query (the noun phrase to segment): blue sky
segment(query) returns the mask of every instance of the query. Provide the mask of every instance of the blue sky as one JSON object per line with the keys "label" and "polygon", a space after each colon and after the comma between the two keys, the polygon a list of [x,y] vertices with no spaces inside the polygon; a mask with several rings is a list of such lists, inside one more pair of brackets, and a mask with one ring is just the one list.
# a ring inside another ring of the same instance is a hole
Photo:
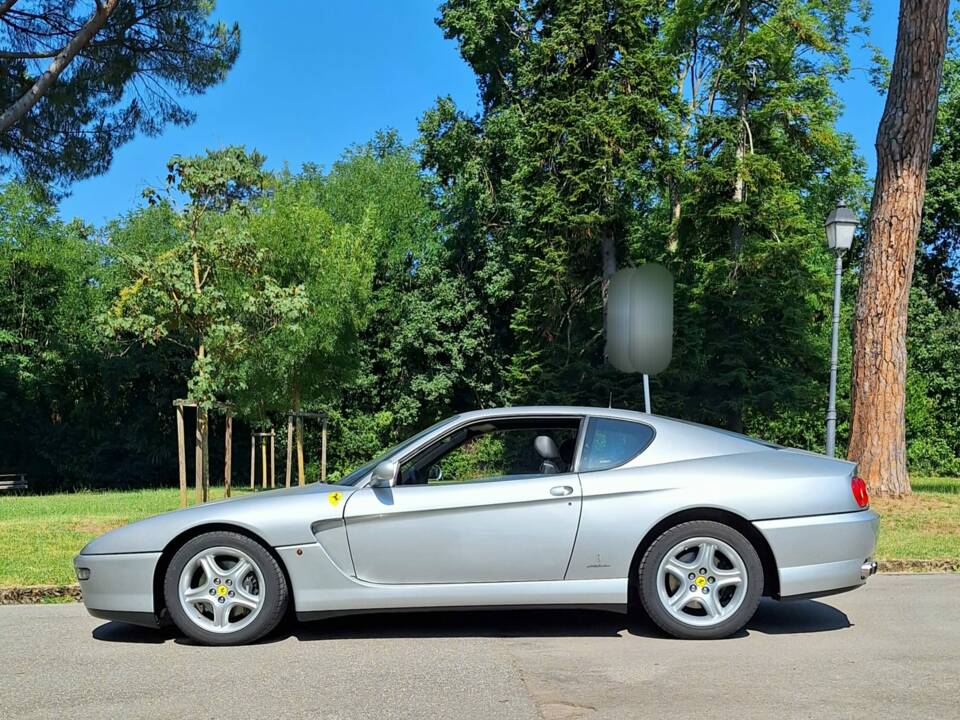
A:
{"label": "blue sky", "polygon": [[[163,184],[166,162],[172,154],[194,154],[231,144],[242,144],[266,154],[268,168],[280,168],[287,162],[293,170],[309,161],[329,166],[349,145],[369,140],[378,129],[395,127],[408,142],[416,136],[417,118],[440,96],[450,94],[463,109],[477,109],[477,92],[473,74],[459,56],[455,42],[445,40],[434,21],[438,0],[353,0],[348,3],[287,0],[279,11],[274,3],[236,0],[219,4],[218,10],[225,19],[240,22],[242,42],[241,56],[225,82],[199,97],[185,99],[184,104],[198,113],[197,121],[189,127],[168,127],[159,138],[138,138],[118,150],[110,170],[104,175],[76,183],[60,208],[65,220],[76,216],[98,225],[139,205],[142,187]],[[839,128],[853,134],[872,171],[874,160],[873,144],[884,98],[869,83],[863,70],[837,88],[847,107]],[[875,0],[871,37],[891,58],[896,40],[896,0]],[[866,68],[869,54],[851,47],[853,66]]]}

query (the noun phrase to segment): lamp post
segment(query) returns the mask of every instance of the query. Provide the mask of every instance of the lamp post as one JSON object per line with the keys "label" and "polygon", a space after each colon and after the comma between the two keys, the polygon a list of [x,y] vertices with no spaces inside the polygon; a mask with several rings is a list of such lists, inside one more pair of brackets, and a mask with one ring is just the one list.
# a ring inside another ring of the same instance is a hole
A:
{"label": "lamp post", "polygon": [[828,408],[826,418],[826,432],[825,453],[832,458],[835,454],[836,414],[836,389],[838,358],[838,340],[840,317],[840,304],[842,261],[842,254],[850,249],[858,222],[857,216],[841,200],[837,206],[828,216],[825,223],[827,246],[835,255],[834,295]]}

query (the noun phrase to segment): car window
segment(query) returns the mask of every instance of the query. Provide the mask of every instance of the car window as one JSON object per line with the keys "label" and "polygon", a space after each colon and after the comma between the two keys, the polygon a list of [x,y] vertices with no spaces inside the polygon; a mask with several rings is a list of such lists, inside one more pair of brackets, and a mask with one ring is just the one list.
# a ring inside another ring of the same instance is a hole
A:
{"label": "car window", "polygon": [[339,485],[354,485],[361,481],[378,464],[384,460],[402,451],[422,438],[438,429],[444,425],[455,422],[459,418],[458,414],[432,425],[392,447],[368,463],[354,470],[342,478],[334,482]]}
{"label": "car window", "polygon": [[591,418],[588,423],[579,466],[579,472],[588,472],[609,469],[622,465],[642,452],[655,436],[652,427],[642,423],[606,418]]}
{"label": "car window", "polygon": [[479,431],[475,429],[461,429],[401,465],[401,485],[433,485],[520,479],[569,471],[576,445],[577,427],[558,427],[554,425],[546,427],[529,426],[490,429]]}

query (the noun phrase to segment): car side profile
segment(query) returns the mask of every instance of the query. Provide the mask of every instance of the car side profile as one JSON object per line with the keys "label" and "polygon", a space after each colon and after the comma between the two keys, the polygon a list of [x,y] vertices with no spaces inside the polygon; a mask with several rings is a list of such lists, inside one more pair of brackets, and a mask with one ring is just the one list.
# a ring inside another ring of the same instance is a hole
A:
{"label": "car side profile", "polygon": [[721,638],[739,631],[752,617],[763,595],[782,600],[841,592],[859,587],[877,570],[872,558],[879,525],[853,463],[766,443],[729,432],[654,415],[615,409],[567,407],[518,407],[462,413],[426,429],[333,484],[317,484],[254,494],[163,514],[112,531],[90,542],[74,560],[85,604],[93,616],[153,626],[170,621],[196,641],[216,645],[250,643],[270,632],[291,609],[301,621],[364,611],[548,606],[604,608],[617,611],[640,606],[663,631],[680,638]]}

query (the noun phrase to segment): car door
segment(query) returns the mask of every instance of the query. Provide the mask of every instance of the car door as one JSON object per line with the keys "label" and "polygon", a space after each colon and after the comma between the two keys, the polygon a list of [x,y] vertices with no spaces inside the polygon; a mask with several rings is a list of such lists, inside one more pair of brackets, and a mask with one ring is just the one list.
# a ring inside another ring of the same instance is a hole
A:
{"label": "car door", "polygon": [[578,527],[582,494],[578,477],[573,471],[487,479],[482,481],[451,484],[399,485],[389,488],[364,488],[349,496],[344,513],[348,539],[357,577],[364,581],[387,584],[416,584],[562,580],[569,562]]}

